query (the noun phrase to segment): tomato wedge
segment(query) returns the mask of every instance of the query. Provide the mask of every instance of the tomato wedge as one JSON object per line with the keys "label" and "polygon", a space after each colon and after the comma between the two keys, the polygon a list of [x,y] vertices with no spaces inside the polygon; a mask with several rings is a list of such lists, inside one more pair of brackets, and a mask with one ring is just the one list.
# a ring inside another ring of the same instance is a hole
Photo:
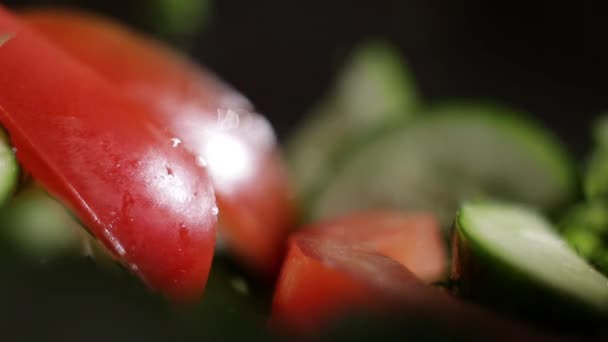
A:
{"label": "tomato wedge", "polygon": [[331,322],[354,313],[366,312],[376,314],[396,314],[424,321],[453,333],[485,339],[514,340],[543,340],[543,336],[516,322],[512,322],[460,301],[437,289],[423,283],[403,266],[391,259],[366,249],[361,249],[346,242],[303,232],[293,235],[289,240],[287,255],[280,273],[273,301],[271,322],[274,327],[306,335],[322,330]]}
{"label": "tomato wedge", "polygon": [[418,277],[428,283],[441,280],[446,274],[447,266],[447,253],[440,229],[438,220],[431,214],[405,214],[398,211],[377,209],[352,213],[316,224],[308,228],[307,234],[315,233],[322,237],[343,241],[361,248],[372,250],[391,258],[400,263]]}
{"label": "tomato wedge", "polygon": [[171,132],[161,130],[159,123],[153,120],[144,108],[122,96],[107,82],[38,35],[5,9],[0,6],[0,35],[7,34],[11,36],[0,47],[0,121],[9,132],[19,162],[51,193],[63,201],[113,254],[150,286],[177,300],[189,300],[198,297],[203,291],[213,255],[216,222],[214,193],[207,172],[195,163],[195,157],[181,146],[175,146]]}
{"label": "tomato wedge", "polygon": [[280,157],[272,128],[262,116],[253,113],[250,102],[209,73],[157,42],[138,35],[115,23],[92,15],[74,12],[43,11],[24,13],[24,18],[36,29],[73,56],[102,75],[120,89],[126,95],[155,112],[157,118],[178,136],[176,144],[181,142],[198,157],[201,164],[208,167],[219,205],[220,232],[228,245],[249,267],[266,274],[276,273],[284,250],[284,244],[295,217],[286,170]]}

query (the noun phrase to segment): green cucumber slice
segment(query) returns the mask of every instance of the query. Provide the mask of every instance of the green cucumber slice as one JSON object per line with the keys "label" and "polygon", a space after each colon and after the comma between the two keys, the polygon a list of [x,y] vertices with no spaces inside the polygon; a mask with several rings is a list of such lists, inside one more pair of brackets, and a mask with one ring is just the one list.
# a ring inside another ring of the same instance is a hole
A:
{"label": "green cucumber slice", "polygon": [[512,310],[518,305],[524,315],[548,322],[576,320],[584,321],[593,318],[603,320],[608,319],[608,280],[580,257],[567,244],[553,229],[552,225],[542,216],[535,211],[526,207],[494,202],[465,203],[457,213],[453,267],[453,278],[459,282],[461,293],[469,297],[494,304],[502,309]]}
{"label": "green cucumber slice", "polygon": [[0,206],[3,206],[12,196],[16,190],[19,180],[19,165],[17,161],[13,150],[8,141],[8,138],[4,132],[0,129]]}
{"label": "green cucumber slice", "polygon": [[333,161],[347,142],[381,125],[410,116],[418,105],[418,96],[411,76],[398,54],[391,46],[381,42],[371,42],[360,47],[351,58],[346,67],[339,76],[337,83],[328,100],[317,108],[287,142],[287,154],[298,193],[305,199],[309,198],[312,187],[332,169]]}
{"label": "green cucumber slice", "polygon": [[352,152],[326,182],[315,199],[309,217],[315,219],[333,216],[357,209],[384,207],[414,211],[429,211],[437,214],[444,228],[450,228],[456,209],[465,200],[482,197],[491,197],[520,201],[543,210],[553,210],[568,202],[575,190],[574,178],[571,163],[557,141],[541,128],[510,110],[495,106],[460,102],[434,106],[424,115],[394,129]]}

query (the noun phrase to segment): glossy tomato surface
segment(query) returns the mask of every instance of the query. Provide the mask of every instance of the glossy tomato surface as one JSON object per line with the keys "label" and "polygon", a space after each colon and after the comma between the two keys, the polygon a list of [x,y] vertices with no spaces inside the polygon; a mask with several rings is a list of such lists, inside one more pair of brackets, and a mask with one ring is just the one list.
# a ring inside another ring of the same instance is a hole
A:
{"label": "glossy tomato surface", "polygon": [[498,340],[545,340],[547,337],[516,322],[510,321],[458,300],[438,289],[424,283],[396,261],[365,248],[360,248],[342,240],[301,232],[293,235],[289,240],[288,251],[277,284],[273,301],[271,322],[273,327],[306,335],[321,331],[335,321],[360,313],[401,317],[405,325],[409,322],[423,322],[430,327],[438,328],[447,333],[446,337],[455,337]]}
{"label": "glossy tomato surface", "polygon": [[198,157],[199,164],[207,168],[212,179],[219,206],[220,232],[228,247],[238,255],[242,261],[255,270],[270,275],[277,271],[283,253],[285,240],[294,221],[294,208],[286,171],[280,156],[272,128],[265,118],[253,112],[248,100],[207,71],[155,41],[139,35],[111,21],[81,13],[49,11],[37,11],[23,14],[28,23],[70,54],[102,75],[132,99],[151,109],[164,126],[176,134],[175,145],[183,144]]}
{"label": "glossy tomato surface", "polygon": [[62,200],[115,256],[153,288],[162,291],[178,301],[197,298],[203,291],[213,254],[216,222],[214,193],[206,170],[197,165],[194,156],[181,146],[175,144],[175,137],[148,114],[148,109],[120,95],[111,84],[51,44],[4,9],[0,8],[0,33],[10,36],[0,47],[0,121],[9,133],[18,159],[25,169],[55,196]]}

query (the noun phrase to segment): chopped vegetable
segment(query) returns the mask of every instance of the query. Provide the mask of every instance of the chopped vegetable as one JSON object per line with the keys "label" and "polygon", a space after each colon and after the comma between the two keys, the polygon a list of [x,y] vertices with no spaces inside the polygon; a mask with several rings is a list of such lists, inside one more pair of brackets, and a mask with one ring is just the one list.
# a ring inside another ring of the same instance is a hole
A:
{"label": "chopped vegetable", "polygon": [[437,220],[432,215],[424,214],[406,214],[395,211],[385,210],[376,210],[351,213],[345,216],[326,221],[320,221],[307,228],[306,234],[341,241],[377,252],[393,259],[401,264],[422,280],[429,283],[441,280],[445,274],[447,264],[446,251]]}
{"label": "chopped vegetable", "polygon": [[317,331],[333,321],[358,313],[366,313],[374,315],[395,314],[405,317],[404,322],[408,322],[408,317],[446,328],[453,334],[465,334],[486,339],[499,337],[506,340],[541,338],[540,336],[515,323],[505,321],[495,316],[459,301],[439,290],[422,283],[404,267],[390,259],[375,253],[359,249],[341,241],[307,235],[307,232],[297,234],[290,239],[288,251],[277,285],[273,302],[272,322],[275,327],[307,334]]}
{"label": "chopped vegetable", "polygon": [[331,172],[333,165],[343,152],[343,148],[347,147],[352,141],[379,127],[407,118],[413,114],[418,104],[418,96],[410,74],[397,52],[388,43],[376,42],[369,42],[360,46],[353,54],[339,76],[334,89],[327,100],[315,110],[289,140],[287,148],[295,183],[299,192],[305,201],[310,199],[316,189],[317,183]]}
{"label": "chopped vegetable", "polygon": [[581,326],[573,323],[589,324],[608,318],[608,280],[578,256],[554,230],[546,219],[535,212],[524,207],[489,202],[463,204],[457,215],[456,223],[454,255],[452,271],[454,277],[459,283],[459,288],[464,295],[496,306],[501,309],[516,312],[529,318],[558,325],[559,329],[574,329]]}
{"label": "chopped vegetable", "polygon": [[[15,157],[15,153],[9,143],[8,138],[4,132],[0,131],[0,207],[6,204],[6,203],[14,193],[17,187],[19,179],[19,166]],[[8,35],[3,42],[3,37],[0,37],[0,49],[4,41],[8,41]]]}
{"label": "chopped vegetable", "polygon": [[453,103],[433,107],[424,116],[396,128],[354,151],[326,183],[316,199],[310,215],[311,219],[329,217],[357,209],[372,208],[399,208],[411,211],[429,211],[437,214],[445,231],[449,228],[459,204],[468,199],[482,197],[495,197],[517,200],[547,211],[555,210],[569,201],[575,190],[571,165],[559,144],[543,130],[529,121],[506,109],[493,106],[462,103]]}
{"label": "chopped vegetable", "polygon": [[96,70],[131,99],[135,101],[175,135],[171,142],[175,146],[184,147],[196,155],[199,164],[207,167],[212,180],[219,207],[220,232],[229,249],[235,252],[242,262],[265,275],[273,275],[278,271],[286,237],[293,223],[295,214],[286,174],[271,126],[263,117],[252,112],[250,102],[206,71],[156,42],[136,34],[118,24],[95,16],[72,12],[39,11],[27,13],[25,17],[29,23],[59,46],[82,62]]}
{"label": "chopped vegetable", "polygon": [[0,64],[4,70],[0,74],[0,121],[9,133],[19,163],[53,195],[67,205],[99,240],[127,267],[142,278],[151,288],[159,290],[176,300],[191,300],[201,295],[207,278],[213,253],[216,221],[214,192],[205,170],[195,163],[195,158],[180,145],[175,145],[175,137],[151,118],[147,108],[128,101],[108,83],[52,45],[4,9],[0,8],[0,32],[13,33],[14,37],[0,47]]}

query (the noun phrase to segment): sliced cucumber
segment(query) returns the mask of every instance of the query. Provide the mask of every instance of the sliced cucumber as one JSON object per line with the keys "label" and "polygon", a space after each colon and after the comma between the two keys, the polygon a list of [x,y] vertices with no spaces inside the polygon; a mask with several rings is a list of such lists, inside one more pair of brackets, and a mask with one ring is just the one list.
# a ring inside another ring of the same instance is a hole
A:
{"label": "sliced cucumber", "polygon": [[465,200],[481,197],[494,197],[520,201],[544,210],[556,209],[569,200],[575,189],[571,164],[557,141],[539,127],[509,110],[495,106],[465,103],[452,103],[436,106],[428,111],[425,116],[416,118],[406,124],[396,128],[353,152],[320,189],[318,196],[314,199],[309,218],[316,219],[332,216],[356,209],[383,207],[420,211],[430,211],[437,214],[446,229],[450,226],[457,208]]}
{"label": "sliced cucumber", "polygon": [[517,306],[525,316],[530,316],[548,322],[562,321],[572,323],[568,320],[584,321],[592,317],[605,321],[608,317],[608,280],[576,254],[554,230],[550,223],[542,216],[533,210],[524,207],[500,203],[465,203],[458,212],[456,222],[453,274],[460,285],[460,290],[464,295],[494,304],[503,309],[511,310]]}
{"label": "sliced cucumber", "polygon": [[[6,134],[0,129],[0,206],[3,206],[13,195],[17,187],[19,179],[19,166],[13,150],[9,144]],[[1,44],[2,37],[0,37],[0,46]]]}
{"label": "sliced cucumber", "polygon": [[417,92],[410,75],[398,54],[388,44],[373,42],[362,46],[355,52],[347,66],[342,72],[333,91],[328,100],[316,109],[288,141],[287,150],[293,176],[299,192],[304,199],[308,198],[314,185],[332,169],[333,161],[347,142],[372,129],[388,122],[410,116],[418,105]]}

